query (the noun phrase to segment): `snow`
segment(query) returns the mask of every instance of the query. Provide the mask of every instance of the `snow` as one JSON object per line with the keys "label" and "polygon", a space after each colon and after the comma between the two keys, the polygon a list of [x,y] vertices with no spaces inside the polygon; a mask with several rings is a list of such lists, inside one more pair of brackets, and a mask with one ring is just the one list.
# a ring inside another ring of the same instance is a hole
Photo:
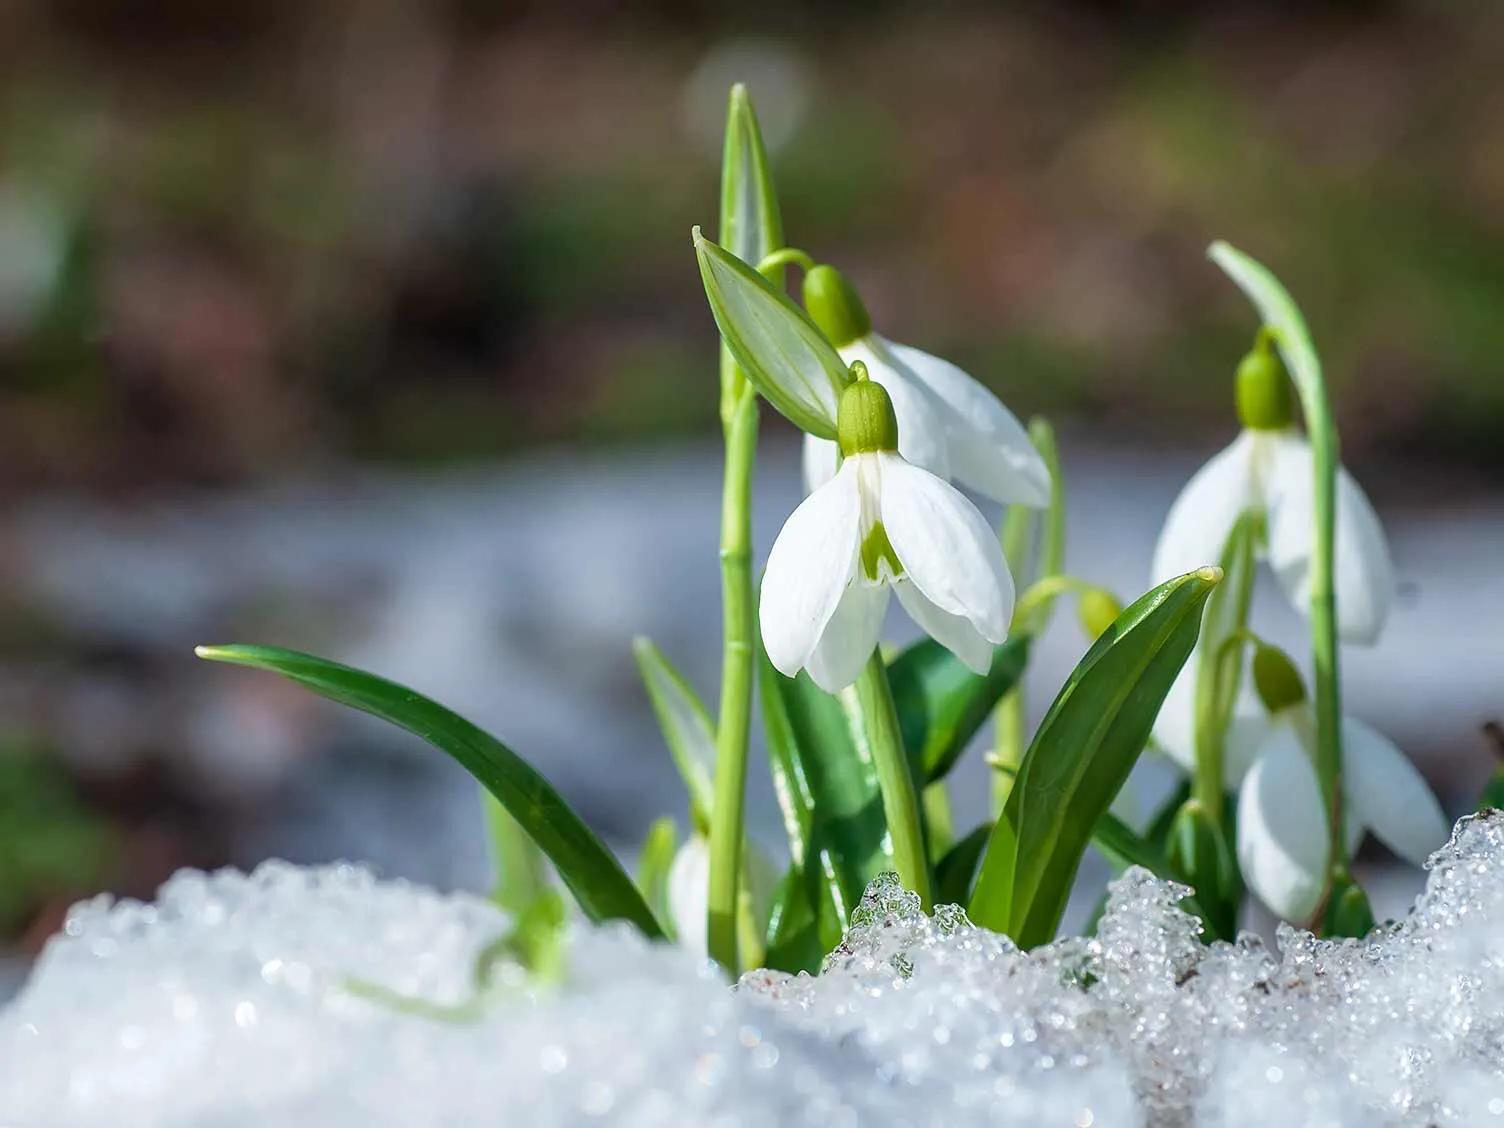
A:
{"label": "snow", "polygon": [[[975,1125],[1504,1125],[1504,815],[1465,818],[1431,863],[1427,887],[1409,915],[1363,941],[1322,941],[1287,927],[1274,951],[1253,937],[1205,946],[1177,902],[1185,890],[1134,869],[1117,881],[1096,937],[1064,939],[1026,954],[949,906],[928,915],[891,879],[874,881],[847,936],[816,976],[753,971],[734,988],[687,950],[647,943],[623,926],[573,928],[562,982],[541,985],[506,967],[476,1007],[474,971],[480,951],[508,930],[507,917],[484,900],[379,879],[358,866],[304,868],[269,862],[252,873],[177,874],[150,905],[99,899],[76,906],[17,1000],[0,1015],[0,1128],[286,1124],[349,1125]],[[391,999],[398,995],[456,1009],[422,1014]]]}

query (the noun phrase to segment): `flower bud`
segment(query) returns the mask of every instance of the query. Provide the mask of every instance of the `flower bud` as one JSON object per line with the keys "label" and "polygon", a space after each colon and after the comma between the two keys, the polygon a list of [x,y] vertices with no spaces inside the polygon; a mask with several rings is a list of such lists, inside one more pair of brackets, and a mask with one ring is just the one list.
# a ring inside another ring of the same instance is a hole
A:
{"label": "flower bud", "polygon": [[1297,669],[1287,655],[1276,647],[1261,643],[1256,647],[1252,663],[1252,674],[1255,687],[1266,708],[1272,715],[1303,701],[1307,696],[1303,681]]}
{"label": "flower bud", "polygon": [[851,365],[853,380],[841,393],[837,417],[837,436],[842,457],[849,457],[857,454],[897,450],[898,432],[896,417],[890,396],[880,384],[870,379],[865,364],[859,361]]}
{"label": "flower bud", "polygon": [[1261,330],[1252,349],[1240,362],[1236,376],[1236,399],[1239,418],[1245,428],[1260,430],[1279,430],[1289,426],[1293,419],[1293,395],[1290,379],[1271,335],[1267,330]]}
{"label": "flower bud", "polygon": [[1077,603],[1078,620],[1085,634],[1092,640],[1099,638],[1108,630],[1121,614],[1123,609],[1121,604],[1111,592],[1099,587],[1092,587],[1080,594]]}
{"label": "flower bud", "polygon": [[1334,881],[1323,922],[1324,935],[1335,937],[1361,938],[1374,928],[1375,922],[1370,903],[1362,887],[1349,876],[1345,874]]}
{"label": "flower bud", "polygon": [[803,285],[803,300],[807,313],[835,347],[840,348],[869,335],[872,325],[864,303],[847,278],[834,267],[823,264],[814,267],[805,274]]}

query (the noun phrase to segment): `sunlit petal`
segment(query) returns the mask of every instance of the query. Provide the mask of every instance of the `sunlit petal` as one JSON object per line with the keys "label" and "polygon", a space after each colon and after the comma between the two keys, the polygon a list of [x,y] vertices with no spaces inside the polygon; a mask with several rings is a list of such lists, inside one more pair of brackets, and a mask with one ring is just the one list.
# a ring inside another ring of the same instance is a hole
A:
{"label": "sunlit petal", "polygon": [[[1380,635],[1392,605],[1395,585],[1392,561],[1383,529],[1366,495],[1345,469],[1338,468],[1334,576],[1339,634],[1349,642],[1372,643]],[[1269,510],[1268,541],[1269,560],[1284,593],[1296,608],[1304,612],[1309,604],[1311,559],[1314,533],[1313,458],[1308,440],[1290,433],[1275,438],[1266,491]]]}
{"label": "sunlit petal", "polygon": [[1004,561],[997,535],[973,504],[946,482],[894,455],[881,453],[881,518],[897,558],[914,586],[940,610],[968,619],[984,639],[997,644],[1005,640],[1014,602],[1013,582]]}
{"label": "sunlit petal", "polygon": [[1049,471],[1022,424],[992,391],[952,363],[912,347],[884,341],[891,356],[931,394],[948,441],[952,478],[988,497],[1003,503],[1016,502],[1039,507],[1048,506],[1050,495]]}
{"label": "sunlit petal", "polygon": [[1220,560],[1229,533],[1241,513],[1258,500],[1253,477],[1253,459],[1257,443],[1255,434],[1245,431],[1230,445],[1210,459],[1187,483],[1171,507],[1155,549],[1151,580],[1158,583]]}
{"label": "sunlit petal", "polygon": [[1327,827],[1317,778],[1310,759],[1292,726],[1282,724],[1273,730],[1238,791],[1237,854],[1242,873],[1250,889],[1273,911],[1293,923],[1306,920],[1317,909],[1323,892],[1328,856]]}
{"label": "sunlit petal", "polygon": [[679,943],[702,957],[708,955],[707,938],[708,887],[710,865],[708,840],[698,834],[692,834],[677,850],[668,874],[666,892],[669,913]]}
{"label": "sunlit petal", "polygon": [[835,693],[854,682],[877,645],[890,596],[890,589],[886,584],[878,585],[855,580],[848,586],[806,665],[811,678],[828,693]]}
{"label": "sunlit petal", "polygon": [[1366,827],[1392,851],[1416,865],[1422,865],[1431,853],[1446,842],[1451,828],[1433,792],[1405,754],[1385,736],[1354,718],[1343,718],[1344,771],[1343,782],[1352,821]]}
{"label": "sunlit petal", "polygon": [[760,620],[765,648],[774,667],[792,677],[810,658],[855,571],[860,537],[860,501],[856,459],[848,460],[832,480],[811,495],[790,515],[771,550],[761,589]]}
{"label": "sunlit petal", "polygon": [[900,601],[908,615],[929,635],[950,651],[976,674],[985,675],[991,668],[994,645],[982,636],[969,619],[943,611],[933,603],[911,582],[901,580],[895,586]]}

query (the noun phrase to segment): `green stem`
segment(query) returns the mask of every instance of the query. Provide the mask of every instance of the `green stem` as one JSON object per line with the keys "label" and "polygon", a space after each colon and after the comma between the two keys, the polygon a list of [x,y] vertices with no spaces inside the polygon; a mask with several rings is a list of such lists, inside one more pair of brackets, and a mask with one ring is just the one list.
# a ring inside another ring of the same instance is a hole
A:
{"label": "green stem", "polygon": [[491,899],[515,915],[527,909],[547,887],[541,850],[515,819],[489,791],[482,788],[481,792],[495,875]]}
{"label": "green stem", "polygon": [[879,652],[875,650],[854,685],[842,691],[841,700],[852,723],[853,737],[865,747],[875,768],[899,879],[904,887],[918,894],[925,909],[931,906],[930,876],[922,827],[919,797],[904,747],[886,668]]}
{"label": "green stem", "polygon": [[812,270],[815,264],[811,256],[799,248],[786,247],[775,251],[763,258],[756,266],[757,270],[767,276],[778,268],[789,265],[796,265],[806,272]]}
{"label": "green stem", "polygon": [[1021,688],[1015,687],[1003,696],[995,712],[996,732],[994,751],[988,761],[993,769],[992,803],[994,816],[1000,815],[1011,793],[1025,749],[1025,711]]}
{"label": "green stem", "polygon": [[710,955],[734,975],[739,970],[737,926],[738,886],[744,830],[744,806],[753,677],[755,615],[751,569],[751,494],[758,425],[758,408],[754,391],[744,384],[726,430],[720,555],[723,595],[723,660],[710,840],[710,870],[708,900],[708,946]]}

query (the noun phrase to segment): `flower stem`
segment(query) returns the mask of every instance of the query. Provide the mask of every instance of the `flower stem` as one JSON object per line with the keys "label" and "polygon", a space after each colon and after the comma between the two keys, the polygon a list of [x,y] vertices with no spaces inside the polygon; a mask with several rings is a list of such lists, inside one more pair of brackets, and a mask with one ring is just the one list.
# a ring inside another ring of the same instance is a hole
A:
{"label": "flower stem", "polygon": [[854,739],[870,756],[876,772],[899,879],[904,887],[918,894],[925,909],[931,906],[930,876],[922,828],[919,797],[903,743],[886,668],[880,653],[876,649],[854,684],[842,692],[841,699],[852,725]]}
{"label": "flower stem", "polygon": [[723,659],[710,837],[710,869],[708,899],[708,953],[732,974],[738,973],[738,885],[744,829],[744,810],[753,674],[755,616],[751,567],[751,496],[758,427],[758,408],[755,391],[744,383],[737,390],[737,406],[727,414],[720,553],[723,595]]}

